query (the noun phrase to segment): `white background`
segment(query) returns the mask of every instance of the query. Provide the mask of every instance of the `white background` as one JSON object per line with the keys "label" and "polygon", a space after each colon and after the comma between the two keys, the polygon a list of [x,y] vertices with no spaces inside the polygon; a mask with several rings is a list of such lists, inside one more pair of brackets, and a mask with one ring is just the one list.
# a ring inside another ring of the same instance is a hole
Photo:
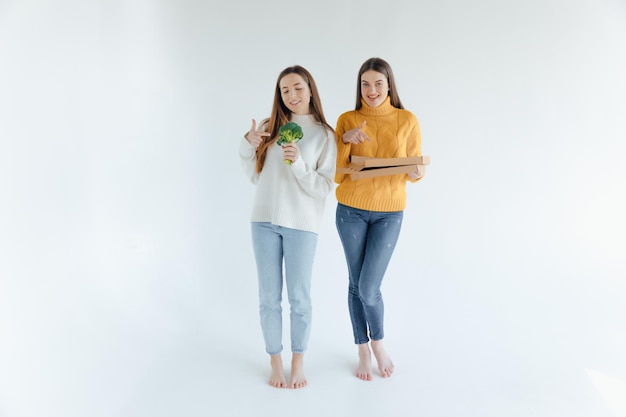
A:
{"label": "white background", "polygon": [[[626,5],[623,0],[435,1],[240,1],[0,0],[0,417],[248,416],[253,415],[358,416],[626,416],[626,302],[626,164]],[[424,154],[433,158],[423,182],[411,186],[402,235],[383,286],[387,315],[387,345],[398,369],[390,380],[359,381],[351,375],[356,358],[346,306],[347,271],[334,223],[335,196],[330,194],[319,240],[314,282],[314,326],[306,364],[310,386],[303,390],[275,390],[265,385],[269,366],[258,324],[256,282],[248,222],[253,189],[240,170],[236,146],[252,120],[269,116],[275,79],[284,67],[300,63],[315,76],[329,123],[354,106],[357,70],[371,56],[381,56],[393,66],[402,102],[421,120]]]}

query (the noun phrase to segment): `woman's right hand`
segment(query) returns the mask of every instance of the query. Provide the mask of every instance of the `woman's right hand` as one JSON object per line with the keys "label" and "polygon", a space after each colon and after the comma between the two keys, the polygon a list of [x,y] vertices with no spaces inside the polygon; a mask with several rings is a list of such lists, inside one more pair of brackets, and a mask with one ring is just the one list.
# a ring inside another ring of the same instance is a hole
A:
{"label": "woman's right hand", "polygon": [[264,140],[264,138],[270,136],[270,132],[257,131],[256,127],[256,123],[255,119],[252,119],[252,125],[250,131],[245,134],[245,138],[256,150]]}
{"label": "woman's right hand", "polygon": [[345,132],[342,137],[343,144],[353,143],[351,144],[358,144],[371,140],[363,131],[367,122],[364,120],[360,125],[355,128]]}

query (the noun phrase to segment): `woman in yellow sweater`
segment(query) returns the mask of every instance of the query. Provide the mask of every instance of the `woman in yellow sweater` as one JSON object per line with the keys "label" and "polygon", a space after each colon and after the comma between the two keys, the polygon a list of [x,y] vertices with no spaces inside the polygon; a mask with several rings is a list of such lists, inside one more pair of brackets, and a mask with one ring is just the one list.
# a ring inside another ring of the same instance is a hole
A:
{"label": "woman in yellow sweater", "polygon": [[399,236],[406,200],[405,182],[416,182],[424,176],[423,166],[418,166],[415,172],[354,180],[348,175],[339,173],[339,169],[347,166],[352,155],[381,158],[392,158],[421,156],[421,136],[417,118],[409,111],[404,109],[399,98],[391,68],[387,62],[379,58],[372,58],[365,61],[358,72],[355,110],[346,112],[339,117],[336,128],[337,148],[337,173],[334,180],[339,184],[336,190],[338,205],[336,215],[336,225],[344,249],[349,275],[349,291],[348,304],[355,342],[358,346],[359,364],[354,375],[363,380],[372,380],[371,351],[375,356],[381,377],[390,377],[394,370],[394,365],[383,344],[384,333],[383,322],[384,309],[380,286]]}

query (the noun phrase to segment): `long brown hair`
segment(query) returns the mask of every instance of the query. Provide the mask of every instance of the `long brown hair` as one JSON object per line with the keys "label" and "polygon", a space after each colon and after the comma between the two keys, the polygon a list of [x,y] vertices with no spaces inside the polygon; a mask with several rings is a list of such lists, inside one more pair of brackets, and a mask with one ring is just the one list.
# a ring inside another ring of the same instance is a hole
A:
{"label": "long brown hair", "polygon": [[280,87],[280,81],[286,76],[293,73],[300,75],[307,84],[311,93],[311,99],[309,105],[309,112],[314,118],[319,123],[334,133],[334,130],[327,122],[324,115],[321,102],[316,84],[311,74],[306,69],[299,65],[295,65],[284,69],[277,78],[273,103],[272,110],[270,117],[261,122],[261,128],[271,134],[261,144],[256,150],[257,159],[256,168],[257,172],[261,172],[266,158],[267,149],[277,141],[279,128],[291,120],[292,113],[283,102]]}
{"label": "long brown hair", "polygon": [[361,81],[361,77],[364,72],[371,70],[381,73],[386,76],[388,82],[390,102],[392,106],[400,109],[404,109],[399,97],[395,81],[391,67],[386,61],[381,58],[374,57],[367,60],[363,63],[359,71],[357,79],[356,102],[355,110],[358,110],[362,108]]}

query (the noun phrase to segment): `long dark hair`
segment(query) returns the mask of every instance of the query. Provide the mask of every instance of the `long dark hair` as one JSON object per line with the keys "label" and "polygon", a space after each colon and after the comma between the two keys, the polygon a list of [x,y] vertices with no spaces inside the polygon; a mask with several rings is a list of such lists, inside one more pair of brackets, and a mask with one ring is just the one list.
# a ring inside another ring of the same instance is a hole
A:
{"label": "long dark hair", "polygon": [[386,76],[388,82],[390,102],[392,106],[400,109],[404,109],[399,97],[395,81],[391,67],[386,61],[381,58],[374,57],[367,60],[363,63],[359,71],[357,79],[356,101],[355,110],[358,110],[362,108],[361,81],[362,74],[369,70],[373,70]]}
{"label": "long dark hair", "polygon": [[311,93],[311,99],[309,105],[309,111],[316,121],[331,131],[335,131],[327,122],[324,115],[321,102],[316,84],[311,74],[306,69],[299,65],[295,65],[284,69],[277,78],[271,116],[260,124],[265,131],[271,134],[261,144],[256,150],[257,158],[256,168],[257,172],[261,172],[264,164],[267,150],[269,146],[275,143],[278,138],[278,131],[280,127],[288,122],[292,118],[292,113],[283,102],[280,87],[280,81],[286,76],[293,73],[300,75],[307,84]]}

